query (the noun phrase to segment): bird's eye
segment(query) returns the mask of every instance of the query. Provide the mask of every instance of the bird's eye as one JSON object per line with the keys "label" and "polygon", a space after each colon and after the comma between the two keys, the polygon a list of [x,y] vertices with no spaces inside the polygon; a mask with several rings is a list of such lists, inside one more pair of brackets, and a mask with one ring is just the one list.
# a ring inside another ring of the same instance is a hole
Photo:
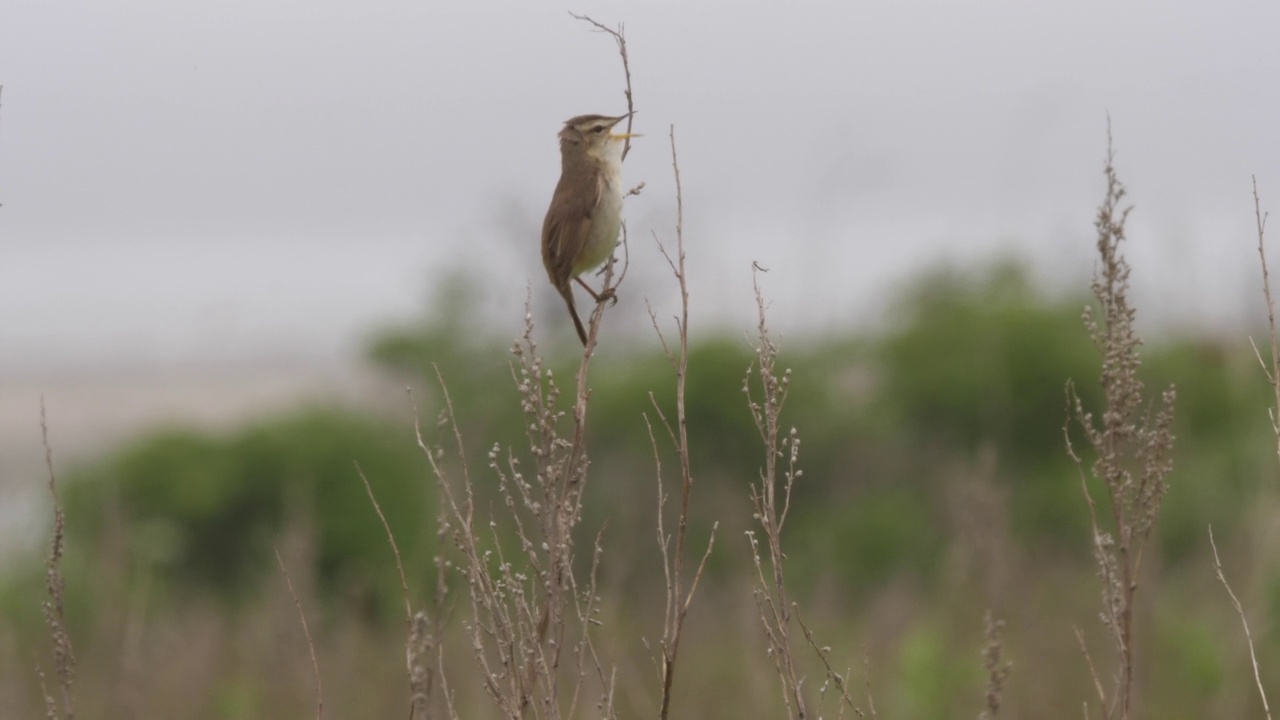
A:
{"label": "bird's eye", "polygon": [[592,133],[599,134],[605,131],[605,126],[599,125],[592,128]]}

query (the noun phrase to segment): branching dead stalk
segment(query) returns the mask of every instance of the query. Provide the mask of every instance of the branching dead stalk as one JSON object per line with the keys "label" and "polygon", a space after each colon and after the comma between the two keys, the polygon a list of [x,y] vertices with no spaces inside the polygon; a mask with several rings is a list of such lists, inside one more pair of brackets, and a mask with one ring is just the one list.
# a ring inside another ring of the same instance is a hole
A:
{"label": "branching dead stalk", "polygon": [[1255,204],[1255,213],[1258,248],[1262,273],[1263,290],[1266,303],[1270,345],[1270,363],[1265,361],[1251,337],[1251,343],[1274,394],[1274,405],[1269,410],[1272,428],[1277,440],[1277,455],[1280,460],[1280,340],[1278,340],[1275,316],[1275,302],[1269,285],[1269,273],[1265,250],[1265,227],[1269,214],[1262,211],[1256,176],[1253,179],[1253,196]]}
{"label": "branching dead stalk", "polygon": [[662,410],[654,394],[650,393],[651,403],[677,453],[680,467],[680,503],[674,539],[667,533],[665,523],[665,494],[659,451],[649,419],[645,417],[654,451],[658,496],[657,537],[663,563],[666,586],[661,671],[662,695],[659,716],[665,720],[670,714],[676,664],[683,626],[705,566],[714,545],[716,524],[713,528],[706,548],[691,580],[686,582],[686,543],[690,499],[694,481],[690,464],[685,398],[688,364],[688,319],[689,297],[686,279],[682,189],[673,126],[669,130],[677,205],[675,258],[654,234],[654,239],[676,280],[680,291],[680,314],[675,318],[678,346],[674,351],[663,333],[651,306],[649,310],[650,319],[676,377],[675,390],[676,410],[674,427]]}
{"label": "branching dead stalk", "polygon": [[[590,343],[579,369],[579,394],[575,400],[571,435],[560,436],[560,390],[551,371],[545,368],[533,338],[532,316],[526,306],[526,328],[521,340],[511,349],[517,360],[513,371],[524,414],[531,469],[529,473],[514,452],[495,445],[487,455],[504,511],[485,520],[487,531],[477,527],[476,500],[464,458],[464,447],[447,387],[437,372],[444,404],[438,424],[451,439],[461,478],[455,481],[443,446],[428,447],[418,427],[416,437],[430,464],[442,497],[444,531],[462,556],[460,568],[467,586],[472,615],[467,625],[482,682],[503,716],[546,718],[574,717],[580,692],[590,672],[604,687],[599,705],[612,716],[611,684],[596,654],[588,629],[598,622],[594,572],[601,550],[597,537],[590,578],[583,588],[573,573],[574,547],[573,532],[580,520],[589,464],[584,448],[587,391],[585,382],[591,356]],[[562,687],[564,647],[571,646],[577,665],[567,688]],[[513,541],[518,550],[512,555],[508,550]]]}
{"label": "branching dead stalk", "polygon": [[[752,485],[751,492],[755,520],[759,523],[764,539],[764,552],[755,531],[747,532],[756,574],[756,584],[753,593],[768,645],[768,651],[781,682],[782,696],[788,718],[805,719],[808,715],[804,686],[805,680],[792,646],[791,623],[793,617],[802,630],[805,640],[816,651],[826,678],[819,690],[820,698],[825,698],[828,687],[834,686],[838,692],[838,714],[841,718],[847,708],[860,718],[869,716],[853,703],[848,691],[849,672],[838,673],[830,661],[830,648],[819,644],[813,632],[801,619],[797,605],[789,597],[784,570],[785,555],[781,541],[795,483],[804,475],[799,466],[800,437],[797,429],[793,427],[783,435],[781,414],[790,385],[791,369],[779,371],[777,365],[779,349],[770,336],[765,302],[759,283],[759,274],[766,270],[753,263],[753,284],[758,314],[756,341],[753,348],[757,357],[744,378],[742,389],[765,450],[765,461],[760,473],[760,483]],[[876,718],[868,674],[867,698],[870,717]],[[758,399],[752,392],[753,376],[759,387]]]}
{"label": "branching dead stalk", "polygon": [[[846,669],[843,673],[837,672],[830,659],[831,647],[819,645],[814,633],[804,621],[799,611],[798,606],[793,603],[792,610],[808,644],[814,650],[823,666],[826,678],[819,690],[819,699],[824,699],[829,688],[834,686],[840,701],[838,707],[838,717],[843,717],[846,708],[850,709],[859,717],[866,717],[865,713],[854,704],[849,694],[848,680],[851,674],[851,669]],[[874,703],[870,703],[870,709],[874,718]],[[870,702],[870,691],[868,682],[868,699]]]}
{"label": "branching dead stalk", "polygon": [[1166,478],[1172,467],[1174,386],[1167,387],[1155,409],[1147,406],[1139,376],[1141,342],[1133,328],[1135,312],[1128,299],[1130,267],[1120,251],[1131,206],[1120,208],[1126,192],[1114,169],[1114,154],[1109,127],[1106,166],[1107,191],[1095,220],[1099,266],[1091,285],[1103,319],[1096,319],[1092,307],[1085,307],[1083,321],[1102,357],[1101,383],[1105,405],[1100,420],[1086,410],[1072,383],[1067,386],[1070,413],[1096,455],[1090,471],[1103,488],[1112,514],[1105,530],[1082,463],[1071,442],[1069,421],[1063,428],[1068,454],[1076,463],[1091,522],[1093,551],[1103,585],[1103,622],[1113,638],[1117,661],[1112,695],[1102,704],[1105,718],[1130,718],[1134,681],[1133,609],[1142,559],[1166,489]]}
{"label": "branching dead stalk", "polygon": [[[1267,315],[1270,344],[1270,363],[1264,360],[1252,338],[1251,343],[1274,394],[1274,405],[1269,410],[1271,425],[1277,440],[1277,454],[1280,459],[1280,343],[1277,338],[1275,315],[1275,304],[1269,282],[1269,273],[1265,250],[1265,230],[1268,214],[1262,211],[1256,176],[1252,179],[1258,249],[1262,273],[1263,291],[1267,307]],[[1249,649],[1255,680],[1262,702],[1266,717],[1270,720],[1271,714],[1261,677],[1253,640],[1243,608],[1225,577],[1213,535],[1212,526],[1208,527],[1209,538],[1213,553],[1216,574],[1228,593],[1242,624]]]}
{"label": "branching dead stalk", "polygon": [[[760,265],[753,265],[753,283],[758,311],[758,323],[755,349],[756,359],[744,378],[742,389],[747,398],[748,406],[765,448],[765,461],[758,484],[752,484],[751,495],[755,518],[763,531],[767,571],[756,532],[747,532],[757,577],[753,594],[768,644],[768,653],[782,682],[782,695],[788,718],[805,719],[807,714],[803,690],[804,676],[797,666],[790,635],[793,605],[789,598],[784,576],[781,534],[785,526],[794,484],[803,474],[798,465],[800,438],[795,427],[785,434],[781,428],[780,417],[790,383],[791,369],[779,372],[777,366],[778,347],[769,335],[765,304],[759,284]],[[760,385],[758,400],[752,393],[753,374]],[[779,476],[779,458],[785,461],[783,473]]]}

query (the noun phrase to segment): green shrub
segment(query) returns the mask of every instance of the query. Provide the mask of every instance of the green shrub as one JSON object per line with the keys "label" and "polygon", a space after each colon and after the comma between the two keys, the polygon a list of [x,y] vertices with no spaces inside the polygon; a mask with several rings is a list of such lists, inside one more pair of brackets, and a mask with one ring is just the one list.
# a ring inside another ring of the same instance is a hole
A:
{"label": "green shrub", "polygon": [[408,428],[337,409],[305,410],[225,435],[173,429],[142,437],[94,465],[67,476],[64,493],[71,541],[94,546],[117,521],[126,533],[131,568],[179,586],[196,585],[226,598],[237,598],[258,581],[264,568],[274,568],[273,548],[290,521],[313,532],[316,577],[323,596],[376,602],[378,597],[399,597],[387,537],[368,499],[354,464],[362,466],[381,504],[411,571],[422,567],[434,537],[428,498],[432,481]]}

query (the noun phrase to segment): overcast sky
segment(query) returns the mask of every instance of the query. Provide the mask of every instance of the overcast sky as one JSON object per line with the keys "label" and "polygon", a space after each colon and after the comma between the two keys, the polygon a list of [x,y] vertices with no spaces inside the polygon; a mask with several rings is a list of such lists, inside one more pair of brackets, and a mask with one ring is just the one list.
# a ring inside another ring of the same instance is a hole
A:
{"label": "overcast sky", "polygon": [[749,325],[751,261],[765,265],[776,329],[797,334],[882,319],[891,289],[920,268],[944,261],[974,263],[1003,251],[1029,258],[1046,287],[1082,286],[1092,265],[1092,214],[1101,194],[1107,112],[1112,116],[1120,172],[1136,205],[1130,252],[1146,314],[1174,324],[1210,329],[1260,308],[1249,175],[1256,174],[1266,203],[1280,211],[1280,4],[1274,0],[938,0],[934,1],[553,3],[350,0],[175,2],[5,0],[0,15],[0,367],[127,361],[166,363],[201,357],[354,352],[370,327],[419,311],[441,273],[460,268],[476,273],[481,311],[500,333],[516,333],[527,283],[533,282],[539,318],[567,340],[569,324],[546,282],[538,254],[539,225],[559,170],[555,133],[572,114],[624,112],[621,66],[611,41],[568,16],[570,9],[626,26],[634,78],[637,141],[623,175],[648,186],[628,203],[634,283],[622,296],[630,323],[647,295],[663,313],[674,299],[649,231],[670,239],[675,217],[667,129],[675,124],[683,175],[694,322]]}

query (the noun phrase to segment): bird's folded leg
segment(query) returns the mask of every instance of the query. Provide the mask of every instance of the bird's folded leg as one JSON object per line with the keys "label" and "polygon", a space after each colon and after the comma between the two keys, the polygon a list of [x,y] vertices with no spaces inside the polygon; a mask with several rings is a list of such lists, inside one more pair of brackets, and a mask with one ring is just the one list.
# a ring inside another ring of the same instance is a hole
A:
{"label": "bird's folded leg", "polygon": [[597,303],[601,303],[612,300],[611,304],[617,304],[617,296],[613,288],[606,288],[602,291],[598,293],[593,289],[579,277],[574,277],[575,281],[579,283],[593,298]]}

